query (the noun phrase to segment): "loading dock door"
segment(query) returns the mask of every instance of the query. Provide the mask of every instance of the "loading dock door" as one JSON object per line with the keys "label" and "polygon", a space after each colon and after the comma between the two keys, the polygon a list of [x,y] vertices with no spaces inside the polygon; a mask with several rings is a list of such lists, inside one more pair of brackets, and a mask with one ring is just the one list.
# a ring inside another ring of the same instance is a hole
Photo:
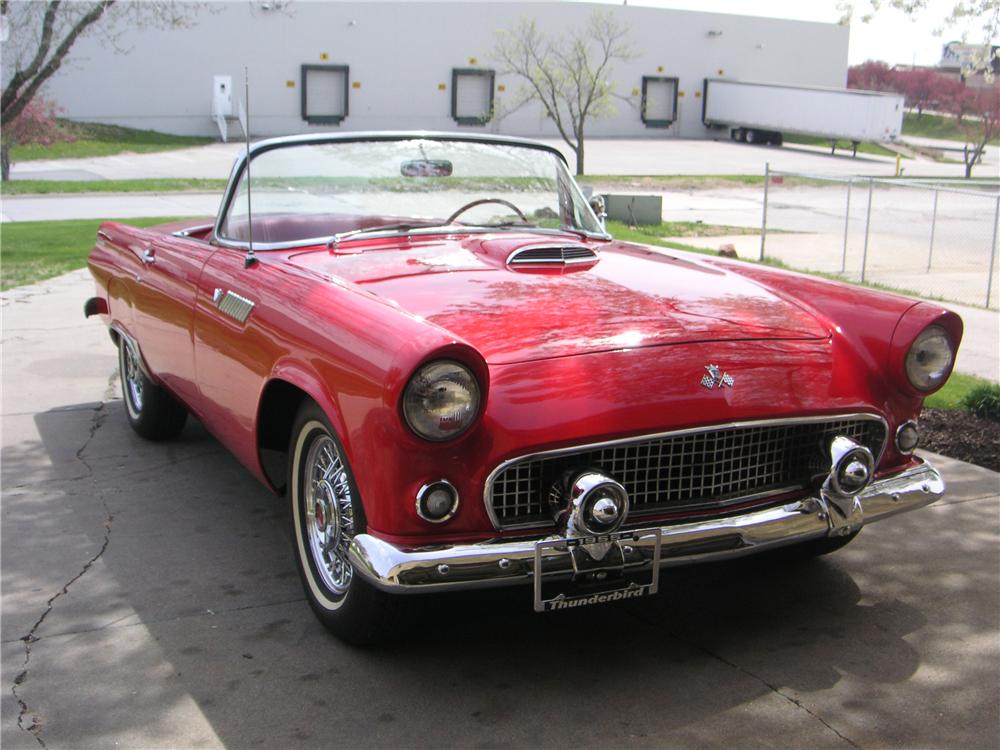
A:
{"label": "loading dock door", "polygon": [[644,76],[642,80],[642,121],[648,127],[669,127],[676,119],[678,79],[673,77],[656,77]]}
{"label": "loading dock door", "polygon": [[469,69],[453,69],[452,84],[452,117],[458,124],[469,125],[481,125],[492,119],[494,100],[494,87],[495,73],[491,70]]}
{"label": "loading dock door", "polygon": [[348,115],[348,80],[349,68],[345,65],[303,65],[301,87],[302,119],[314,124],[338,124]]}

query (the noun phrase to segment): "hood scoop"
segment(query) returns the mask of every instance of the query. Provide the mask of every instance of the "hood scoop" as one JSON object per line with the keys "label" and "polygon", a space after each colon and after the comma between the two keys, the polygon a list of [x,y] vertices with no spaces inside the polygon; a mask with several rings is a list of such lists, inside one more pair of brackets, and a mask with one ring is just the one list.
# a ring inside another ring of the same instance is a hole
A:
{"label": "hood scoop", "polygon": [[510,269],[527,269],[551,267],[561,267],[575,265],[593,264],[597,262],[598,258],[596,251],[583,245],[559,243],[558,244],[530,245],[520,247],[515,250],[507,257],[506,264]]}

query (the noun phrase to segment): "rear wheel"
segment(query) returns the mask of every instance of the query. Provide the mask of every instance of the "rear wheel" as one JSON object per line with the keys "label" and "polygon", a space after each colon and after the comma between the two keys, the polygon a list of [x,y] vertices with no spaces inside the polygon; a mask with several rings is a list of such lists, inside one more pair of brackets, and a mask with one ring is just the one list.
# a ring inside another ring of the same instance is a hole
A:
{"label": "rear wheel", "polygon": [[172,396],[161,387],[156,385],[144,374],[140,362],[140,355],[131,341],[122,336],[119,342],[119,365],[123,396],[128,421],[133,430],[142,437],[155,441],[168,440],[177,436],[183,428],[187,417],[187,411]]}
{"label": "rear wheel", "polygon": [[322,410],[310,400],[300,408],[293,427],[290,447],[289,480],[294,551],[299,572],[309,604],[318,618],[330,631],[347,642],[358,644],[372,643],[384,637],[397,598],[377,590],[357,575],[349,557],[350,541],[365,529],[366,522],[354,479],[343,450]]}
{"label": "rear wheel", "polygon": [[759,131],[752,129],[747,129],[745,132],[745,142],[749,144],[755,144],[759,142],[761,138]]}

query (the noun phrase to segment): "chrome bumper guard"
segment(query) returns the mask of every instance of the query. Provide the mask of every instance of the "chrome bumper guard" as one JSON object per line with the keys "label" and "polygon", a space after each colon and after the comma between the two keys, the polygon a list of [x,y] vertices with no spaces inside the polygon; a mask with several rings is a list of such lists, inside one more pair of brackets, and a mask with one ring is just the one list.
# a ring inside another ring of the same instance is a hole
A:
{"label": "chrome bumper guard", "polygon": [[[859,496],[847,498],[834,496],[823,491],[784,505],[721,518],[660,527],[659,567],[731,558],[828,536],[844,536],[861,528],[864,524],[931,504],[943,496],[945,484],[938,471],[927,462],[890,477],[872,482]],[[545,578],[570,577],[574,573],[572,555],[561,536],[403,549],[371,535],[359,534],[352,541],[349,554],[356,571],[376,587],[395,594],[479,588],[532,583],[538,543],[545,545]],[[652,569],[655,544],[641,539],[630,546],[630,552],[645,559],[633,559],[632,563]]]}

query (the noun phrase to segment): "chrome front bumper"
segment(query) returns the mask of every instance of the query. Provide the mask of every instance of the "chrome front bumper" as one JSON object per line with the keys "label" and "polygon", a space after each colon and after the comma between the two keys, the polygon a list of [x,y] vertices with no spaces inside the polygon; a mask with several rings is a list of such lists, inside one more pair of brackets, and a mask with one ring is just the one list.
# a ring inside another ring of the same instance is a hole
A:
{"label": "chrome front bumper", "polygon": [[[829,536],[844,536],[861,528],[864,524],[933,503],[943,495],[945,485],[938,471],[929,462],[874,482],[855,498],[838,498],[823,491],[784,505],[724,518],[661,526],[660,567],[724,559]],[[353,538],[349,554],[356,571],[376,587],[394,593],[408,593],[477,588],[532,583],[538,541],[560,542],[561,536],[403,549],[366,533]],[[545,577],[571,576],[574,571],[569,550],[557,547],[546,551]],[[653,552],[641,541],[634,544],[636,555],[646,555],[645,567],[651,568]]]}

